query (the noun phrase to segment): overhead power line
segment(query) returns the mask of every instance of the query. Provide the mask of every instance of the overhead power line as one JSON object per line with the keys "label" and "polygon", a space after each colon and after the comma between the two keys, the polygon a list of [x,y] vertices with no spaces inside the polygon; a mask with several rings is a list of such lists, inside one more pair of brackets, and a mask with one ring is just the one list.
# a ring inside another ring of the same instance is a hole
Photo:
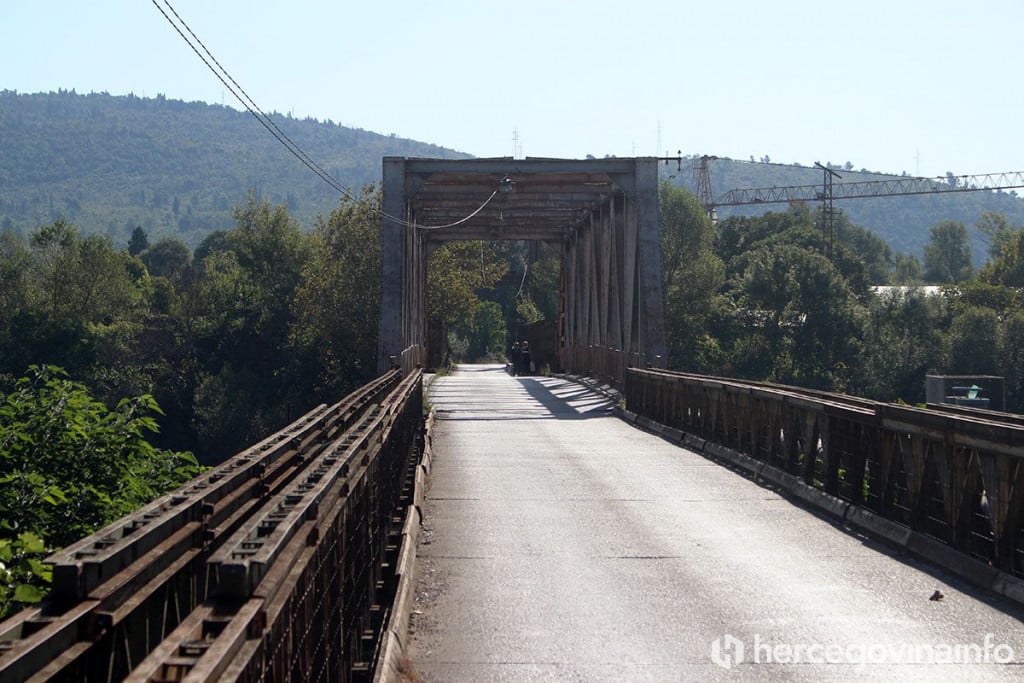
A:
{"label": "overhead power line", "polygon": [[[156,0],[150,0],[186,43],[207,67],[243,106],[247,111],[300,161],[334,189],[350,199],[354,199],[351,192],[316,163],[274,123],[268,115],[262,111],[206,47],[167,0],[163,2],[177,20],[178,24],[168,15]],[[186,30],[192,39],[185,35]]]}
{"label": "overhead power line", "polygon": [[466,222],[482,211],[498,193],[496,189],[480,206],[471,213],[464,217],[456,221],[444,225],[428,226],[417,224],[408,224],[423,230],[435,230],[452,227],[459,225]]}
{"label": "overhead power line", "polygon": [[[264,112],[216,58],[175,9],[168,0],[162,2],[174,16],[174,20],[156,0],[150,0],[153,4],[197,56],[228,90],[256,120],[296,158],[332,188],[351,201],[356,202],[353,192],[333,177],[284,132],[277,125],[270,116]],[[373,210],[379,215],[407,227],[433,230],[457,226],[469,220],[485,208],[497,193],[496,189],[476,210],[463,218],[445,225],[425,226],[390,215],[379,209]]]}

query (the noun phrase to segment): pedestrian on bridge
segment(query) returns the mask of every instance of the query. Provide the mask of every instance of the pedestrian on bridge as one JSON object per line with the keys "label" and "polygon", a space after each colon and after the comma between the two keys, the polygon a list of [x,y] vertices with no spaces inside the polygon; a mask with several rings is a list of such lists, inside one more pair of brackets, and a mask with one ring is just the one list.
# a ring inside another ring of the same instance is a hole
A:
{"label": "pedestrian on bridge", "polygon": [[528,375],[532,373],[531,360],[531,353],[529,347],[529,343],[524,340],[521,347],[520,366],[519,374]]}
{"label": "pedestrian on bridge", "polygon": [[521,350],[519,342],[515,341],[512,346],[510,356],[511,364],[510,362],[509,372],[514,376],[518,375],[521,359]]}

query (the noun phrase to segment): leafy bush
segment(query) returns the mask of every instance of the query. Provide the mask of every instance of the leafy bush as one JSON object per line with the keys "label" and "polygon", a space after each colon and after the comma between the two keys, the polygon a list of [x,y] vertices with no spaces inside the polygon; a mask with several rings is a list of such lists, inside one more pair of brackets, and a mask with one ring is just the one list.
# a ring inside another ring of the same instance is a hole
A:
{"label": "leafy bush", "polygon": [[38,603],[47,593],[45,587],[51,583],[52,568],[42,562],[48,553],[44,540],[29,532],[23,532],[14,538],[0,539],[0,618],[14,611],[18,605]]}
{"label": "leafy bush", "polygon": [[196,476],[202,470],[192,454],[158,450],[146,441],[146,434],[158,431],[152,414],[161,412],[153,398],[147,395],[121,400],[113,411],[90,396],[84,385],[71,381],[61,368],[32,366],[0,404],[0,615],[15,603],[35,602],[42,598],[50,573],[40,562],[46,553],[89,534]]}

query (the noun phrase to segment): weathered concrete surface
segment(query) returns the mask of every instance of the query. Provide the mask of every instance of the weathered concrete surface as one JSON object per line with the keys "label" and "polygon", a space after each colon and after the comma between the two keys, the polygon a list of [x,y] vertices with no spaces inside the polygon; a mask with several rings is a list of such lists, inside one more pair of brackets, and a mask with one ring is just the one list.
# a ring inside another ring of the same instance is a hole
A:
{"label": "weathered concrete surface", "polygon": [[[611,417],[608,401],[573,384],[547,378],[511,378],[494,366],[467,366],[431,385],[430,398],[437,410],[432,469],[417,562],[418,579],[409,654],[411,668],[426,681],[674,681],[748,679],[825,680],[868,677],[878,680],[1019,679],[1024,673],[1024,611],[969,588],[962,582],[818,517],[732,471]],[[722,653],[734,666],[727,670],[712,661],[712,643],[726,643]],[[1013,664],[940,663],[951,660],[994,660],[1007,654],[1013,649]],[[743,660],[735,664],[735,641],[721,640],[728,634],[744,644]],[[764,662],[797,656],[784,648],[803,648],[799,663]],[[942,601],[928,600],[936,589],[946,595]]]}

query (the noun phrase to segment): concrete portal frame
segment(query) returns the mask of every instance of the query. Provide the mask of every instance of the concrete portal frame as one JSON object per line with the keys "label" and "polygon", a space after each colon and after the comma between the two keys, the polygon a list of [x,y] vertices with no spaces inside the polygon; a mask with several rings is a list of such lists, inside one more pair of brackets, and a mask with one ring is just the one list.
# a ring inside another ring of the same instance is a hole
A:
{"label": "concrete portal frame", "polygon": [[397,361],[407,370],[425,362],[427,333],[425,313],[426,263],[431,251],[444,242],[458,240],[538,240],[555,248],[562,258],[562,320],[560,324],[561,363],[566,370],[600,377],[621,385],[627,365],[663,367],[665,357],[663,283],[659,217],[657,158],[567,160],[498,158],[456,160],[386,157],[383,164],[382,280],[378,370],[383,371]]}

